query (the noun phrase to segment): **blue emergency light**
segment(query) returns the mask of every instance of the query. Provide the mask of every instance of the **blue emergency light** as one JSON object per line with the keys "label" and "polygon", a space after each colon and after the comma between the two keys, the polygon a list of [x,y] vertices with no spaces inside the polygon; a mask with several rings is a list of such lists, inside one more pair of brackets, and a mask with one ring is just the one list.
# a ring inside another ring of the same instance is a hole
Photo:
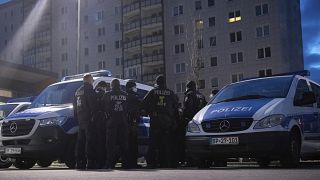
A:
{"label": "blue emergency light", "polygon": [[94,77],[112,77],[112,75],[111,71],[105,70],[101,70],[97,71],[91,72],[80,74],[79,74],[68,76],[63,77],[61,81],[65,81],[70,80],[79,79],[84,78],[82,77],[86,74],[91,74],[93,78]]}

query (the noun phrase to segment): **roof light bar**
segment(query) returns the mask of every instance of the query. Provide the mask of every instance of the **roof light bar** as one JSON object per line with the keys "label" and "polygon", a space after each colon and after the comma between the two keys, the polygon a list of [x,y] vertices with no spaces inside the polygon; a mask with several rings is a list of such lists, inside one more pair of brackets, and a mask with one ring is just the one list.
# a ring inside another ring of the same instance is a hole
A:
{"label": "roof light bar", "polygon": [[105,70],[101,70],[97,71],[91,72],[86,73],[73,75],[71,76],[67,76],[63,77],[61,81],[65,81],[70,80],[79,79],[84,78],[82,77],[86,74],[90,74],[94,77],[112,77],[112,75],[111,71]]}

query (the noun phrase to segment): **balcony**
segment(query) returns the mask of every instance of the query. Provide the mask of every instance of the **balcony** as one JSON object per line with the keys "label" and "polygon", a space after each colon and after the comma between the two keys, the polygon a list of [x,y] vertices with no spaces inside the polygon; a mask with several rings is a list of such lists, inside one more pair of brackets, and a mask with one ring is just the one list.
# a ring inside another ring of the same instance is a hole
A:
{"label": "balcony", "polygon": [[149,26],[158,24],[162,23],[162,16],[158,16],[154,17],[149,17],[142,19],[142,23],[141,21],[142,26]]}
{"label": "balcony", "polygon": [[138,30],[140,27],[140,21],[135,21],[124,25],[124,32],[128,33],[129,32],[136,30]]}
{"label": "balcony", "polygon": [[145,46],[153,46],[162,44],[163,38],[163,36],[161,35],[156,35],[154,36],[148,36],[143,38],[142,40],[142,44]]}
{"label": "balcony", "polygon": [[163,54],[158,54],[154,55],[145,55],[142,60],[143,63],[145,64],[149,64],[154,65],[163,64],[164,57]]}
{"label": "balcony", "polygon": [[130,59],[126,59],[124,63],[124,66],[125,68],[134,66],[140,63],[140,58],[134,58]]}
{"label": "balcony", "polygon": [[125,42],[123,47],[125,48],[123,49],[128,49],[136,47],[139,47],[141,44],[140,39],[135,40],[126,42]]}
{"label": "balcony", "polygon": [[157,6],[161,7],[162,3],[162,0],[142,0],[141,3],[141,7],[146,9],[146,8],[150,9],[155,7],[159,7]]}
{"label": "balcony", "polygon": [[143,75],[142,76],[142,80],[145,82],[154,82],[157,77],[157,76],[162,75],[164,74],[162,73],[147,73]]}
{"label": "balcony", "polygon": [[135,2],[134,2],[128,5],[123,6],[123,13],[124,15],[128,15],[131,14],[129,15],[136,13],[134,12],[139,12],[140,7],[140,3],[141,2],[137,1]]}

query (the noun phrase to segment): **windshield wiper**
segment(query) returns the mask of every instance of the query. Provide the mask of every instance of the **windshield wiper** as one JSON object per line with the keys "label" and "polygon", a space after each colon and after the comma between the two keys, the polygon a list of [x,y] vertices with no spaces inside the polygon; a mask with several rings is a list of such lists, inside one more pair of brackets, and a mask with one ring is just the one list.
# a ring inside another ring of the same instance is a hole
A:
{"label": "windshield wiper", "polygon": [[269,98],[269,97],[261,95],[244,95],[246,96],[241,96],[233,98],[227,99],[216,103],[226,102],[235,101],[241,100],[252,99],[256,99]]}

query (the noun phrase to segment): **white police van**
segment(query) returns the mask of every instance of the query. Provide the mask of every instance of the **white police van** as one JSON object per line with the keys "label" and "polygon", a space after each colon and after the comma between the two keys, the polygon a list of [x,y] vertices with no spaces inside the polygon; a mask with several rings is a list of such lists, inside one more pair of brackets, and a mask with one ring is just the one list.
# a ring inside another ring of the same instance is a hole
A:
{"label": "white police van", "polygon": [[[22,112],[14,114],[6,118],[0,126],[1,130],[0,139],[4,145],[0,147],[0,154],[13,159],[15,167],[22,169],[28,169],[33,167],[36,162],[43,167],[49,167],[53,161],[58,160],[65,163],[69,168],[74,168],[75,164],[74,152],[75,146],[75,142],[78,129],[78,125],[77,121],[74,117],[73,108],[72,104],[75,92],[83,83],[82,79],[83,75],[76,75],[63,78],[61,82],[56,83],[49,86],[33,101],[30,108]],[[149,118],[142,118],[139,127],[139,137],[142,147],[147,145],[149,129]],[[110,71],[102,70],[103,71],[92,72],[94,79],[94,87],[101,81],[109,83],[113,80]],[[143,98],[146,93],[153,88],[143,84],[137,83],[139,97]],[[120,80],[121,86],[124,90],[127,80]],[[141,152],[143,155],[145,152]]]}
{"label": "white police van", "polygon": [[209,166],[213,163],[218,166],[226,166],[227,158],[255,158],[260,166],[268,166],[271,160],[280,160],[281,165],[285,167],[297,167],[301,159],[320,159],[320,85],[312,81],[304,76],[309,76],[309,71],[303,71],[290,74],[284,74],[261,78],[257,78],[245,80],[225,86],[201,111],[196,114],[192,121],[188,123],[186,138],[186,146],[187,156],[199,163],[198,166]]}

